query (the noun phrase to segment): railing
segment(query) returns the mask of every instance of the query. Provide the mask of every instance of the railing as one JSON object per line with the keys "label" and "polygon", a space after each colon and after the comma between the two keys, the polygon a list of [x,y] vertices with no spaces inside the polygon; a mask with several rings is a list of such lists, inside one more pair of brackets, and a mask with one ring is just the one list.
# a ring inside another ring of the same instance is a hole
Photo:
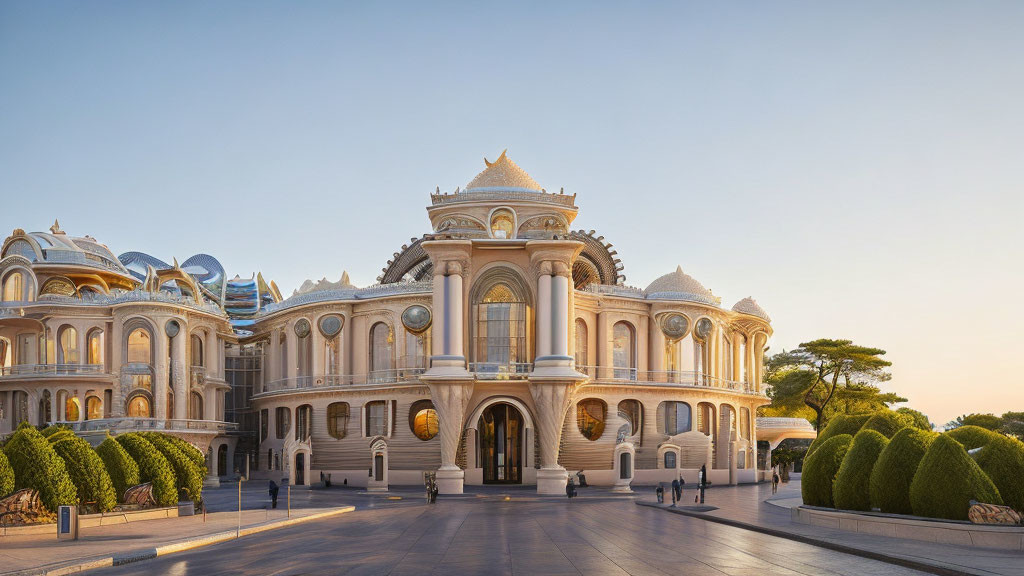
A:
{"label": "railing", "polygon": [[139,418],[125,417],[123,418],[108,418],[70,422],[62,422],[77,432],[109,430],[125,431],[146,430],[164,430],[177,431],[186,430],[193,431],[224,432],[238,429],[238,423],[207,420]]}
{"label": "railing", "polygon": [[533,364],[529,363],[507,363],[477,362],[469,364],[469,371],[474,374],[475,378],[479,380],[509,380],[526,379],[533,368]]}
{"label": "railing", "polygon": [[756,425],[758,429],[801,429],[813,431],[814,427],[809,421],[804,418],[780,417],[756,417]]}
{"label": "railing", "polygon": [[50,375],[55,376],[101,374],[105,373],[103,364],[24,364],[4,367],[0,371],[0,376],[19,376],[23,375],[42,376]]}
{"label": "railing", "polygon": [[755,385],[750,383],[724,379],[693,371],[640,371],[634,368],[618,368],[606,366],[577,366],[576,370],[590,377],[593,381],[602,382],[634,382],[639,384],[722,389],[755,395],[759,394]]}

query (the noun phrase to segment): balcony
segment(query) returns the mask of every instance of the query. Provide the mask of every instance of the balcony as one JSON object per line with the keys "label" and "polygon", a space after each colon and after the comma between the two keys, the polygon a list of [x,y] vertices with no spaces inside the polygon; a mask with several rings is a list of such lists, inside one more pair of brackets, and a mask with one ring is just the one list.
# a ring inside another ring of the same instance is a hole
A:
{"label": "balcony", "polygon": [[102,431],[107,430],[119,432],[142,431],[148,430],[161,431],[198,432],[211,432],[220,433],[237,430],[238,423],[207,420],[174,419],[138,418],[123,417],[125,418],[108,418],[70,422],[60,422],[70,427],[76,432]]}
{"label": "balcony", "polygon": [[533,363],[505,363],[483,362],[469,363],[469,371],[474,375],[477,380],[525,380],[533,369]]}
{"label": "balcony", "polygon": [[724,379],[693,371],[642,371],[632,368],[617,368],[605,366],[577,366],[576,370],[590,377],[591,381],[597,383],[633,383],[641,385],[708,389],[708,388],[758,396],[764,396],[758,392],[756,386],[750,383]]}
{"label": "balcony", "polygon": [[90,375],[104,375],[104,368],[103,364],[23,364],[0,368],[0,377],[33,377]]}

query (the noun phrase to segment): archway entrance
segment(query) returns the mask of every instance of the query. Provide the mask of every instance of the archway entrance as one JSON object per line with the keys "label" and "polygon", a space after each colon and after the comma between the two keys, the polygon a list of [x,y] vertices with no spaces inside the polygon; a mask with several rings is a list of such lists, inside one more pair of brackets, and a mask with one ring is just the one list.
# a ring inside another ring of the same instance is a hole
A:
{"label": "archway entrance", "polygon": [[222,444],[218,447],[217,458],[217,474],[222,477],[227,475],[227,456],[228,448],[226,444]]}
{"label": "archway entrance", "polygon": [[299,451],[295,456],[295,480],[294,485],[305,485],[305,453]]}
{"label": "archway entrance", "polygon": [[506,403],[496,403],[489,406],[483,411],[477,426],[480,437],[480,462],[483,473],[483,482],[487,484],[496,483],[522,484],[523,436],[523,416],[516,407]]}

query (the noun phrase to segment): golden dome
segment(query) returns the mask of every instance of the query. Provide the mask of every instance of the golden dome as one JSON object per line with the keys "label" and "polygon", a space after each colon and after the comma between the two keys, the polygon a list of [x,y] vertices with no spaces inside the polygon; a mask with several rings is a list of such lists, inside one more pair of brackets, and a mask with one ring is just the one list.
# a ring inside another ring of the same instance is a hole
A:
{"label": "golden dome", "polygon": [[466,186],[465,190],[470,191],[480,189],[519,189],[540,192],[542,187],[522,169],[506,156],[507,150],[502,152],[496,161],[490,162],[485,158],[486,169],[481,172]]}

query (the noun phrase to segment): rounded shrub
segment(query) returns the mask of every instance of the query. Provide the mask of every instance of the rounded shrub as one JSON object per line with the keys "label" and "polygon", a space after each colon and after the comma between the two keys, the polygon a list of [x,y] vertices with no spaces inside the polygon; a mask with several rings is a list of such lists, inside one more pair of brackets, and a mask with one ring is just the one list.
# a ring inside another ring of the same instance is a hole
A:
{"label": "rounded shrub", "polygon": [[824,430],[819,431],[816,439],[812,442],[807,451],[806,456],[810,456],[825,442],[833,437],[840,435],[855,435],[871,417],[871,414],[858,414],[856,415],[837,415],[832,418],[826,426]]}
{"label": "rounded shrub", "polygon": [[804,504],[832,508],[834,507],[833,492],[833,483],[853,438],[850,434],[841,434],[826,440],[813,455],[805,458],[801,479],[801,490]]}
{"label": "rounded shrub", "polygon": [[45,429],[42,433],[52,445],[62,440],[72,438],[76,438],[77,436],[72,430],[65,428],[61,429],[52,430],[47,436]]}
{"label": "rounded shrub", "polygon": [[100,456],[112,481],[118,502],[123,501],[125,492],[130,487],[140,483],[139,467],[122,445],[109,436],[96,448],[96,453]]}
{"label": "rounded shrub", "polygon": [[1020,512],[1024,512],[1024,442],[998,434],[973,457],[996,487],[1005,505],[1009,506]]}
{"label": "rounded shrub", "polygon": [[0,500],[14,491],[15,482],[14,473],[7,458],[2,450],[0,450]]}
{"label": "rounded shrub", "polygon": [[55,513],[59,505],[75,505],[77,498],[77,492],[64,463],[47,440],[40,432],[33,427],[22,424],[3,447],[14,473],[15,481],[14,490],[30,488],[38,491],[41,501],[46,508]]}
{"label": "rounded shrub", "polygon": [[85,439],[75,436],[58,441],[52,447],[63,460],[70,476],[77,490],[79,503],[94,502],[99,511],[104,512],[112,510],[116,504],[116,495],[113,483],[102,460]]}
{"label": "rounded shrub", "polygon": [[871,472],[869,488],[871,506],[887,513],[908,514],[913,513],[910,501],[910,487],[919,464],[932,440],[937,436],[934,432],[908,427],[896,433],[881,452]]}
{"label": "rounded shrub", "polygon": [[71,428],[65,424],[53,424],[41,430],[41,434],[45,437],[49,438],[52,435],[56,433],[64,430],[71,431]]}
{"label": "rounded shrub", "polygon": [[852,443],[843,460],[833,486],[833,498],[836,509],[867,511],[871,510],[870,491],[870,477],[877,460],[889,441],[881,432],[864,427],[853,439]]}
{"label": "rounded shrub", "polygon": [[965,425],[953,429],[944,433],[961,444],[967,450],[972,450],[986,445],[995,438],[999,438],[1001,435],[992,431],[978,426],[970,425]]}
{"label": "rounded shrub", "polygon": [[146,433],[145,438],[153,444],[172,466],[177,482],[176,487],[180,500],[200,501],[201,495],[205,473],[171,440],[172,436],[160,433]]}
{"label": "rounded shrub", "polygon": [[117,442],[121,444],[138,465],[140,481],[152,483],[154,496],[159,506],[173,506],[178,502],[177,489],[176,490],[177,480],[172,466],[154,445],[138,433],[127,433],[116,437]]}
{"label": "rounded shrub", "polygon": [[185,455],[200,469],[204,478],[208,471],[205,457],[202,451],[180,437],[168,434],[157,432],[144,432],[143,435],[148,438],[151,436],[158,436],[164,438],[179,449]]}
{"label": "rounded shrub", "polygon": [[874,430],[880,433],[887,439],[892,438],[900,429],[913,425],[913,418],[907,415],[897,413],[890,410],[882,410],[872,415],[864,425],[862,429]]}
{"label": "rounded shrub", "polygon": [[913,513],[919,516],[956,520],[967,520],[971,499],[982,503],[997,504],[1003,503],[997,488],[976,462],[967,453],[964,446],[946,434],[941,434],[931,443],[920,463],[911,484],[910,497]]}

